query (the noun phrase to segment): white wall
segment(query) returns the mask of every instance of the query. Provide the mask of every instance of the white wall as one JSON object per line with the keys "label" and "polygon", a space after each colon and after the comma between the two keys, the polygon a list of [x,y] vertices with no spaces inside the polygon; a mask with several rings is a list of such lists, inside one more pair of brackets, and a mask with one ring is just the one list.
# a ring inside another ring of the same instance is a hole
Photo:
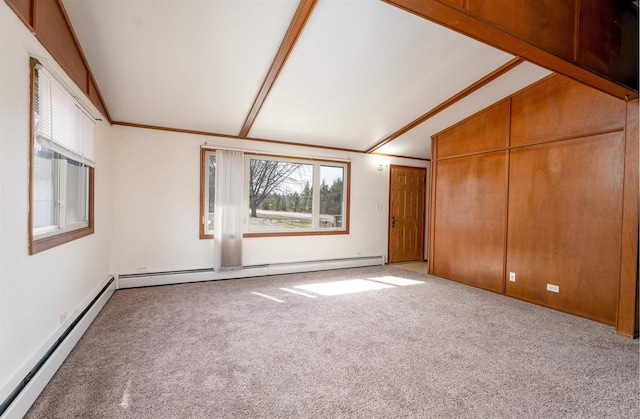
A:
{"label": "white wall", "polygon": [[[223,146],[272,152],[288,155],[334,158],[351,158],[351,222],[349,235],[253,238],[245,238],[243,246],[243,264],[247,265],[387,254],[387,226],[389,169],[377,170],[381,157],[363,154],[212,137],[118,126],[112,127],[114,187],[114,229],[111,271],[118,274],[135,273],[142,267],[151,272],[201,268],[211,268],[213,264],[212,240],[199,240],[199,209],[200,147],[205,142]],[[426,167],[428,162],[406,159],[386,159],[387,163]]]}
{"label": "white wall", "polygon": [[68,243],[32,256],[28,256],[28,215],[29,111],[29,72],[29,54],[50,58],[43,48],[4,2],[0,2],[0,150],[0,215],[0,337],[0,400],[3,400],[33,364],[59,335],[76,311],[83,306],[109,274],[110,242],[110,192],[110,161],[109,126],[105,123],[97,123],[97,156],[95,208],[95,234]]}
{"label": "white wall", "polygon": [[29,55],[33,54],[50,59],[49,55],[4,2],[0,1],[0,300],[0,399],[2,401],[87,302],[111,273],[134,273],[141,266],[149,272],[212,267],[212,241],[198,239],[200,147],[206,140],[220,146],[238,147],[291,155],[333,158],[351,158],[351,222],[349,235],[258,238],[249,238],[244,241],[244,264],[248,265],[386,254],[389,172],[376,170],[379,163],[426,167],[426,162],[397,158],[389,159],[363,154],[209,137],[109,125],[103,122],[97,125],[97,156],[94,234],[32,256],[28,255],[29,72]]}

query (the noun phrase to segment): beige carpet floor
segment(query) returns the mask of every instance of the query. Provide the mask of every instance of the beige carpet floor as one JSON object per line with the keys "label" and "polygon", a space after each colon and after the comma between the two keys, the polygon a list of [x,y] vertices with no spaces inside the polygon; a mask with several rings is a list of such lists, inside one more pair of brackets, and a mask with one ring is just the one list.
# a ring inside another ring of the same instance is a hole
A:
{"label": "beige carpet floor", "polygon": [[428,273],[428,263],[426,262],[410,262],[406,263],[397,263],[390,265],[396,268],[422,273]]}
{"label": "beige carpet floor", "polygon": [[394,418],[398,417],[479,418],[639,418],[639,342],[619,337],[611,327],[435,277],[387,266],[269,277],[122,290],[116,292],[31,409],[26,418]]}

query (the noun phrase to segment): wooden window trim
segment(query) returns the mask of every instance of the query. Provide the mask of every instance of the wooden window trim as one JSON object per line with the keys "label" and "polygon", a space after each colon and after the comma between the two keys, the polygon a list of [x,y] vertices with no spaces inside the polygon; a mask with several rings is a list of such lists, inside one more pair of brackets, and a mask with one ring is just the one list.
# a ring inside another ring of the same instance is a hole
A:
{"label": "wooden window trim", "polygon": [[33,195],[34,189],[33,178],[34,156],[34,122],[35,74],[37,60],[31,57],[30,64],[30,98],[29,137],[30,141],[29,152],[29,179],[28,186],[29,190],[28,215],[28,225],[29,255],[33,255],[92,234],[94,233],[95,184],[95,169],[89,166],[88,226],[78,229],[39,239],[35,238],[33,234]]}
{"label": "wooden window trim", "polygon": [[[346,195],[345,200],[345,228],[341,230],[320,231],[316,230],[312,231],[305,231],[259,232],[247,232],[243,233],[243,238],[285,237],[300,236],[350,235],[351,177],[351,162],[335,160],[306,157],[302,157],[280,154],[275,155],[250,152],[246,152],[245,155],[263,157],[267,157],[310,161],[324,163],[336,163],[341,165],[345,165],[347,169],[345,191]],[[208,167],[206,160],[206,153],[217,150],[213,148],[202,147],[200,154],[200,195],[199,228],[199,239],[203,240],[215,238],[213,234],[205,234],[203,221],[205,216],[205,171]]]}

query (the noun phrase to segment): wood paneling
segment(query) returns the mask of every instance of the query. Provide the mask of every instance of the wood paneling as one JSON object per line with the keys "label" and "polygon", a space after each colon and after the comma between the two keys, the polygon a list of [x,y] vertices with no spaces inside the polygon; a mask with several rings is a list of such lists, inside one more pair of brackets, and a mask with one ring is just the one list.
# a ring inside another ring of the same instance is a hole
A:
{"label": "wood paneling", "polygon": [[[615,324],[620,267],[620,248],[622,213],[622,192],[624,168],[624,133],[617,132],[602,135],[516,149],[511,152],[510,160],[507,271],[516,273],[516,282],[507,281],[505,294],[572,313],[609,324]],[[560,293],[546,291],[547,284],[559,285]]]}
{"label": "wood paneling", "polygon": [[62,4],[60,0],[4,0],[20,18],[72,80],[106,118],[110,121],[110,116],[94,80]]}
{"label": "wood paneling", "polygon": [[437,139],[438,143],[438,159],[448,157],[497,149],[507,147],[509,136],[509,123],[510,101],[506,100],[482,112],[444,132],[438,135]]}
{"label": "wood paneling", "polygon": [[463,8],[465,8],[465,3],[469,0],[442,0],[442,2],[462,9]]}
{"label": "wood paneling", "polygon": [[6,2],[13,10],[24,23],[30,27],[33,25],[32,15],[33,9],[32,4],[32,0],[5,0]]}
{"label": "wood paneling", "polygon": [[429,244],[433,249],[433,274],[497,292],[502,292],[505,224],[506,171],[507,151],[437,161],[435,182],[436,196],[434,211],[433,242]]}
{"label": "wood paneling", "polygon": [[74,36],[71,30],[67,24],[66,16],[58,1],[52,0],[36,0],[35,5],[35,14],[34,25],[38,38],[74,82],[86,93],[87,89],[88,75],[88,71],[81,52],[77,44]]}
{"label": "wood paneling", "polygon": [[620,286],[618,304],[618,316],[616,326],[616,330],[619,334],[630,337],[638,337],[638,302],[637,298],[638,292],[638,225],[639,172],[638,168],[639,160],[639,134],[638,125],[639,114],[638,99],[628,103],[627,110],[626,141],[624,187],[623,225],[622,229]]}
{"label": "wood paneling", "polygon": [[[627,95],[632,99],[638,97],[637,89],[627,83],[626,79],[611,70],[605,74],[598,74],[595,69],[578,65],[573,59],[576,48],[576,27],[577,15],[574,7],[576,0],[563,1],[547,0],[509,2],[496,0],[468,0],[469,12],[438,0],[382,0],[388,3],[475,39],[558,73],[563,74],[597,89],[622,99]],[[637,60],[628,60],[632,65],[632,73],[637,80],[638,69]],[[630,32],[629,40],[633,41],[633,36],[637,36],[637,29],[630,28],[623,32]],[[623,45],[625,52],[635,54],[633,44]],[[637,21],[631,20],[632,27]]]}
{"label": "wood paneling", "polygon": [[590,68],[615,80],[619,80],[637,90],[638,82],[637,64],[638,60],[638,8],[627,1],[580,0],[580,21],[577,48],[577,60],[582,66]]}
{"label": "wood paneling", "polygon": [[571,136],[587,135],[592,133],[609,131],[623,128],[625,123],[625,102],[590,88],[582,84],[557,74],[544,82],[538,84],[516,96],[512,100],[511,145],[514,146],[558,139]]}
{"label": "wood paneling", "polygon": [[569,60],[573,59],[573,42],[575,29],[576,0],[555,0],[539,1],[521,0],[503,1],[469,0],[468,9],[469,13],[541,48]]}
{"label": "wood paneling", "polygon": [[[616,326],[617,333],[626,336],[638,335],[638,162],[638,99],[626,103],[557,74],[511,97],[511,112],[502,112],[502,117],[487,118],[490,109],[477,114],[433,138],[432,186],[430,230],[430,273],[500,292],[521,299]],[[496,132],[510,137],[506,151],[503,143],[487,140],[484,133]],[[547,291],[547,284],[559,285],[560,293]],[[508,272],[516,272],[516,282],[508,282]],[[483,220],[493,225],[482,232]],[[507,158],[496,163],[496,156],[505,154]],[[503,271],[504,275],[498,280],[495,273]]]}

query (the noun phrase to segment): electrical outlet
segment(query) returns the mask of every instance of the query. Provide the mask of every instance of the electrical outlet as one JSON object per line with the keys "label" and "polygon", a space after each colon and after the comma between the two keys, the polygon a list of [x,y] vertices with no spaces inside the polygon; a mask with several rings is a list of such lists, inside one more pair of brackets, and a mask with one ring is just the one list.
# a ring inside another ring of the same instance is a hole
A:
{"label": "electrical outlet", "polygon": [[510,272],[509,276],[509,280],[512,282],[515,282],[516,280],[516,273],[514,272]]}
{"label": "electrical outlet", "polygon": [[146,272],[147,268],[143,266],[141,267],[137,267],[137,272]]}
{"label": "electrical outlet", "polygon": [[559,286],[557,285],[547,284],[547,291],[558,293],[559,293]]}

